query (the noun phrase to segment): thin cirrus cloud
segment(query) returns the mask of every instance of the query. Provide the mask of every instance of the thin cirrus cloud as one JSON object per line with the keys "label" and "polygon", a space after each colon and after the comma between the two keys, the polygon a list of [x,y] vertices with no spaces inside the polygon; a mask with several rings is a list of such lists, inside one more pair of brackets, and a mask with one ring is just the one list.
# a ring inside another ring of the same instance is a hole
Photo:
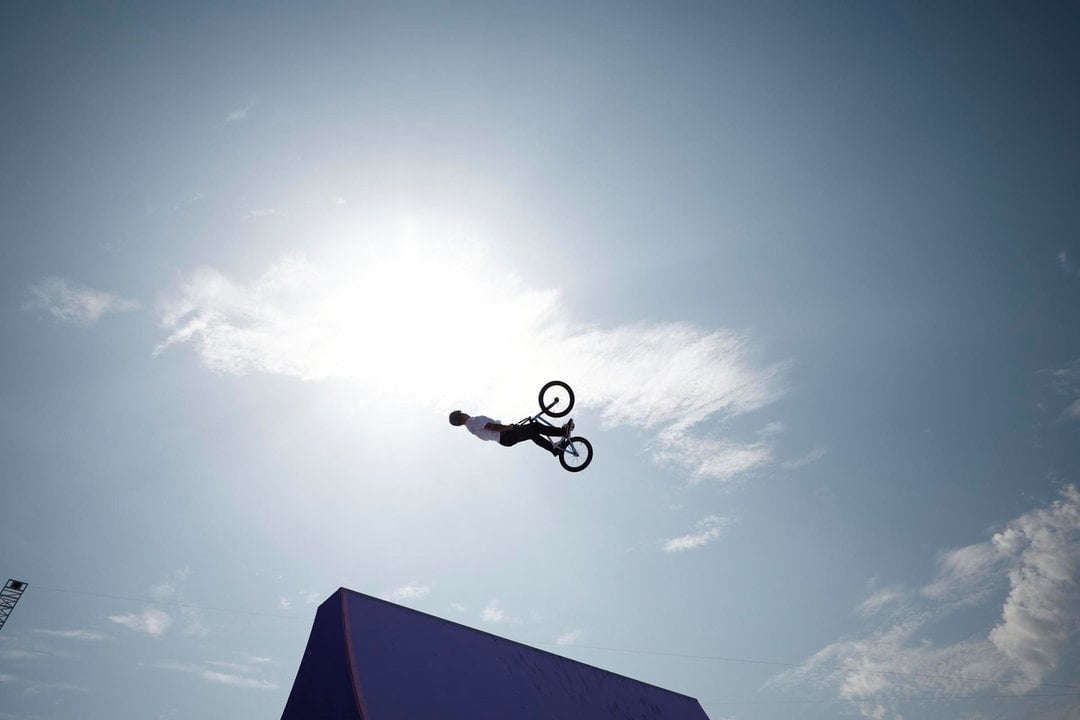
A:
{"label": "thin cirrus cloud", "polygon": [[[50,694],[58,692],[73,692],[86,693],[90,692],[90,688],[73,684],[52,682],[45,682],[26,678],[7,673],[0,673],[0,687],[6,685],[19,686],[27,693],[33,693]],[[0,717],[6,716],[0,713]]]}
{"label": "thin cirrus cloud", "polygon": [[558,636],[555,641],[557,645],[572,645],[578,642],[582,639],[584,632],[580,629],[575,629],[566,632]]}
{"label": "thin cirrus cloud", "polygon": [[141,303],[87,287],[59,277],[45,277],[29,288],[30,300],[24,305],[27,310],[45,310],[58,322],[79,326],[87,326],[95,323],[105,314],[137,311],[142,307]]}
{"label": "thin cirrus cloud", "polygon": [[[252,281],[238,281],[211,267],[197,270],[159,306],[161,325],[168,334],[155,353],[180,345],[192,346],[208,369],[229,374],[274,373],[306,380],[345,379],[368,391],[440,408],[473,403],[492,416],[535,395],[537,379],[565,378],[576,388],[579,407],[596,410],[606,427],[626,427],[649,431],[648,447],[655,461],[685,466],[692,482],[707,479],[727,481],[773,462],[773,433],[761,433],[750,442],[700,430],[767,406],[784,395],[784,363],[758,364],[754,344],[747,334],[722,328],[709,330],[686,322],[640,322],[604,328],[577,322],[559,290],[530,288],[517,276],[496,266],[481,246],[466,243],[450,248],[415,244],[368,250],[366,254],[316,263],[304,257],[284,257]],[[474,357],[488,358],[479,372]]]}
{"label": "thin cirrus cloud", "polygon": [[422,586],[415,583],[410,583],[394,589],[384,594],[384,598],[393,602],[399,602],[420,599],[430,594],[430,588],[426,586]]}
{"label": "thin cirrus cloud", "polygon": [[897,586],[875,589],[857,606],[856,611],[859,615],[866,616],[876,615],[888,609],[901,607],[906,594],[903,588]]}
{"label": "thin cirrus cloud", "polygon": [[198,637],[205,637],[209,636],[209,630],[203,622],[202,611],[194,607],[184,605],[183,590],[187,581],[192,576],[192,570],[186,566],[171,573],[161,582],[150,587],[149,592],[155,600],[163,602],[171,602],[180,605],[180,613],[183,620],[183,634]]}
{"label": "thin cirrus cloud", "polygon": [[262,690],[273,690],[279,687],[277,683],[256,675],[257,671],[253,668],[247,667],[233,663],[210,661],[204,664],[180,663],[166,661],[155,664],[158,669],[192,674],[210,683],[242,688]]}
{"label": "thin cirrus cloud", "polygon": [[697,523],[697,530],[685,535],[667,540],[663,547],[664,551],[670,553],[683,552],[700,548],[717,540],[722,536],[724,529],[732,523],[731,519],[715,515],[711,515],[704,518]]}
{"label": "thin cirrus cloud", "polygon": [[95,631],[81,629],[63,630],[39,629],[34,631],[40,635],[53,638],[70,640],[88,642],[109,640],[112,639],[109,635]]}
{"label": "thin cirrus cloud", "polygon": [[1049,387],[1054,395],[1065,398],[1067,404],[1058,417],[1058,422],[1066,422],[1080,419],[1080,359],[1076,359],[1065,366],[1043,371],[1043,374],[1049,377]]}
{"label": "thin cirrus cloud", "polygon": [[[896,587],[875,591],[858,606],[863,615],[877,617],[880,623],[865,634],[827,645],[797,669],[783,673],[769,682],[775,686],[811,684],[832,689],[862,715],[879,720],[901,718],[905,699],[932,695],[970,695],[984,690],[1019,695],[1033,692],[1059,668],[1080,631],[1075,621],[1080,614],[1080,490],[1069,484],[1054,502],[1020,515],[985,541],[940,554],[934,578],[915,593]],[[994,603],[1000,603],[997,620],[972,636],[953,642],[934,643],[930,640],[936,627],[971,624],[957,622],[960,615],[995,609]],[[891,613],[877,612],[889,605]]]}
{"label": "thin cirrus cloud", "polygon": [[493,624],[522,624],[521,619],[506,612],[503,607],[499,598],[493,598],[485,607],[481,613],[481,618],[483,622]]}
{"label": "thin cirrus cloud", "polygon": [[226,115],[224,121],[226,124],[242,122],[246,119],[252,108],[252,104],[249,104],[229,111]]}
{"label": "thin cirrus cloud", "polygon": [[161,638],[173,623],[173,618],[166,612],[156,608],[147,608],[141,613],[135,613],[124,615],[115,615],[109,616],[109,620],[117,624],[138,632],[143,633],[155,638]]}

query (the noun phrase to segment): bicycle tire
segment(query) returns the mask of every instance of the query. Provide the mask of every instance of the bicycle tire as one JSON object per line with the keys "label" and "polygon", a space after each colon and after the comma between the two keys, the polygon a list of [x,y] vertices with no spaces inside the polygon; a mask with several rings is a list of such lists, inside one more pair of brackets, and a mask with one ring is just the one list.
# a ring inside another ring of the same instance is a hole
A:
{"label": "bicycle tire", "polygon": [[575,436],[570,438],[569,446],[573,446],[578,451],[579,455],[568,454],[565,448],[559,455],[559,462],[566,471],[571,472],[579,472],[588,467],[593,458],[593,449],[591,444],[585,437]]}
{"label": "bicycle tire", "polygon": [[[556,380],[546,383],[541,389],[538,396],[539,408],[546,414],[554,418],[559,418],[565,416],[572,410],[575,400],[574,393],[568,384],[562,381]],[[565,391],[565,397],[558,394]]]}

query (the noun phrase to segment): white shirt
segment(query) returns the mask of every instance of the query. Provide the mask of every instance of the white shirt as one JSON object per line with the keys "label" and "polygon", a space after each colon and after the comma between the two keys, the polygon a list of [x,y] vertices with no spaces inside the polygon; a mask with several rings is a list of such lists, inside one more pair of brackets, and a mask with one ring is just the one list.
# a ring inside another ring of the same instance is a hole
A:
{"label": "white shirt", "polygon": [[466,428],[473,434],[479,438],[486,441],[498,441],[500,438],[500,432],[494,430],[486,429],[485,425],[489,423],[500,424],[500,422],[479,414],[478,416],[471,416],[465,423]]}

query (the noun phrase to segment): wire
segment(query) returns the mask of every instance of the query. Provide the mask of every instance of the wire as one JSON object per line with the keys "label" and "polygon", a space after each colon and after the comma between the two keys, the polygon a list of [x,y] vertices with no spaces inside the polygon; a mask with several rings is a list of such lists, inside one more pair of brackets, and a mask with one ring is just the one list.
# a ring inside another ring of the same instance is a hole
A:
{"label": "wire", "polygon": [[[723,662],[810,669],[809,665],[796,663],[718,656],[688,654],[667,652],[574,644],[564,645],[560,647],[572,647],[608,651]],[[987,683],[1008,684],[1080,690],[1080,685],[1045,683],[1033,681],[1006,680],[970,677],[945,674],[859,669],[863,673],[907,677],[920,677],[940,679],[950,679],[976,683],[980,682]],[[818,667],[844,670],[849,669],[837,664],[823,664]],[[546,643],[535,643],[548,646],[558,643]]]}
{"label": "wire", "polygon": [[[632,654],[755,665],[773,666],[800,669],[810,669],[810,665],[795,663],[723,656],[704,655],[577,644],[564,644],[542,641],[517,641],[530,645],[594,650]],[[78,595],[215,612],[264,617],[301,622],[311,622],[308,618],[274,613],[188,604],[179,602],[57,588],[32,584],[28,587],[51,592]],[[947,679],[975,683],[1000,684],[1080,690],[1080,685],[1048,683],[1029,681],[977,678],[946,674],[859,669],[863,673],[901,677]],[[823,664],[818,667],[843,670],[848,669],[838,664]],[[1079,693],[1066,693],[1061,695],[1028,695],[1024,697],[1060,697]],[[1017,697],[1012,695],[1004,695],[1000,697]],[[955,696],[961,699],[968,696]],[[980,696],[990,698],[997,696]]]}
{"label": "wire", "polygon": [[1080,693],[1047,693],[1043,694],[1027,694],[1023,695],[1007,694],[957,695],[946,695],[905,697],[899,696],[872,698],[795,699],[761,700],[728,701],[708,700],[698,700],[703,705],[717,706],[722,705],[767,705],[790,704],[822,704],[845,703],[923,702],[965,700],[1000,699],[1024,699],[1072,697],[1080,697]]}
{"label": "wire", "polygon": [[275,613],[197,605],[165,600],[126,596],[48,587],[40,585],[31,585],[30,588],[52,592],[134,602],[215,612],[275,618],[287,620],[309,622],[308,618],[297,617]]}

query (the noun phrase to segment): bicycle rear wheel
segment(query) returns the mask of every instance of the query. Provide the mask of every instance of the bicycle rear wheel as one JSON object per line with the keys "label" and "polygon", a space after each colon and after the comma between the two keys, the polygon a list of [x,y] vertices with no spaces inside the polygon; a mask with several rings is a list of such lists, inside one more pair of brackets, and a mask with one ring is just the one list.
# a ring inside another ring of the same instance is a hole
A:
{"label": "bicycle rear wheel", "polygon": [[541,388],[538,399],[541,410],[548,415],[555,418],[563,417],[572,410],[575,400],[573,391],[566,382],[555,380],[547,383]]}
{"label": "bicycle rear wheel", "polygon": [[563,468],[570,472],[579,472],[583,470],[590,464],[593,457],[593,449],[591,444],[586,438],[578,436],[574,436],[559,455],[559,461]]}

